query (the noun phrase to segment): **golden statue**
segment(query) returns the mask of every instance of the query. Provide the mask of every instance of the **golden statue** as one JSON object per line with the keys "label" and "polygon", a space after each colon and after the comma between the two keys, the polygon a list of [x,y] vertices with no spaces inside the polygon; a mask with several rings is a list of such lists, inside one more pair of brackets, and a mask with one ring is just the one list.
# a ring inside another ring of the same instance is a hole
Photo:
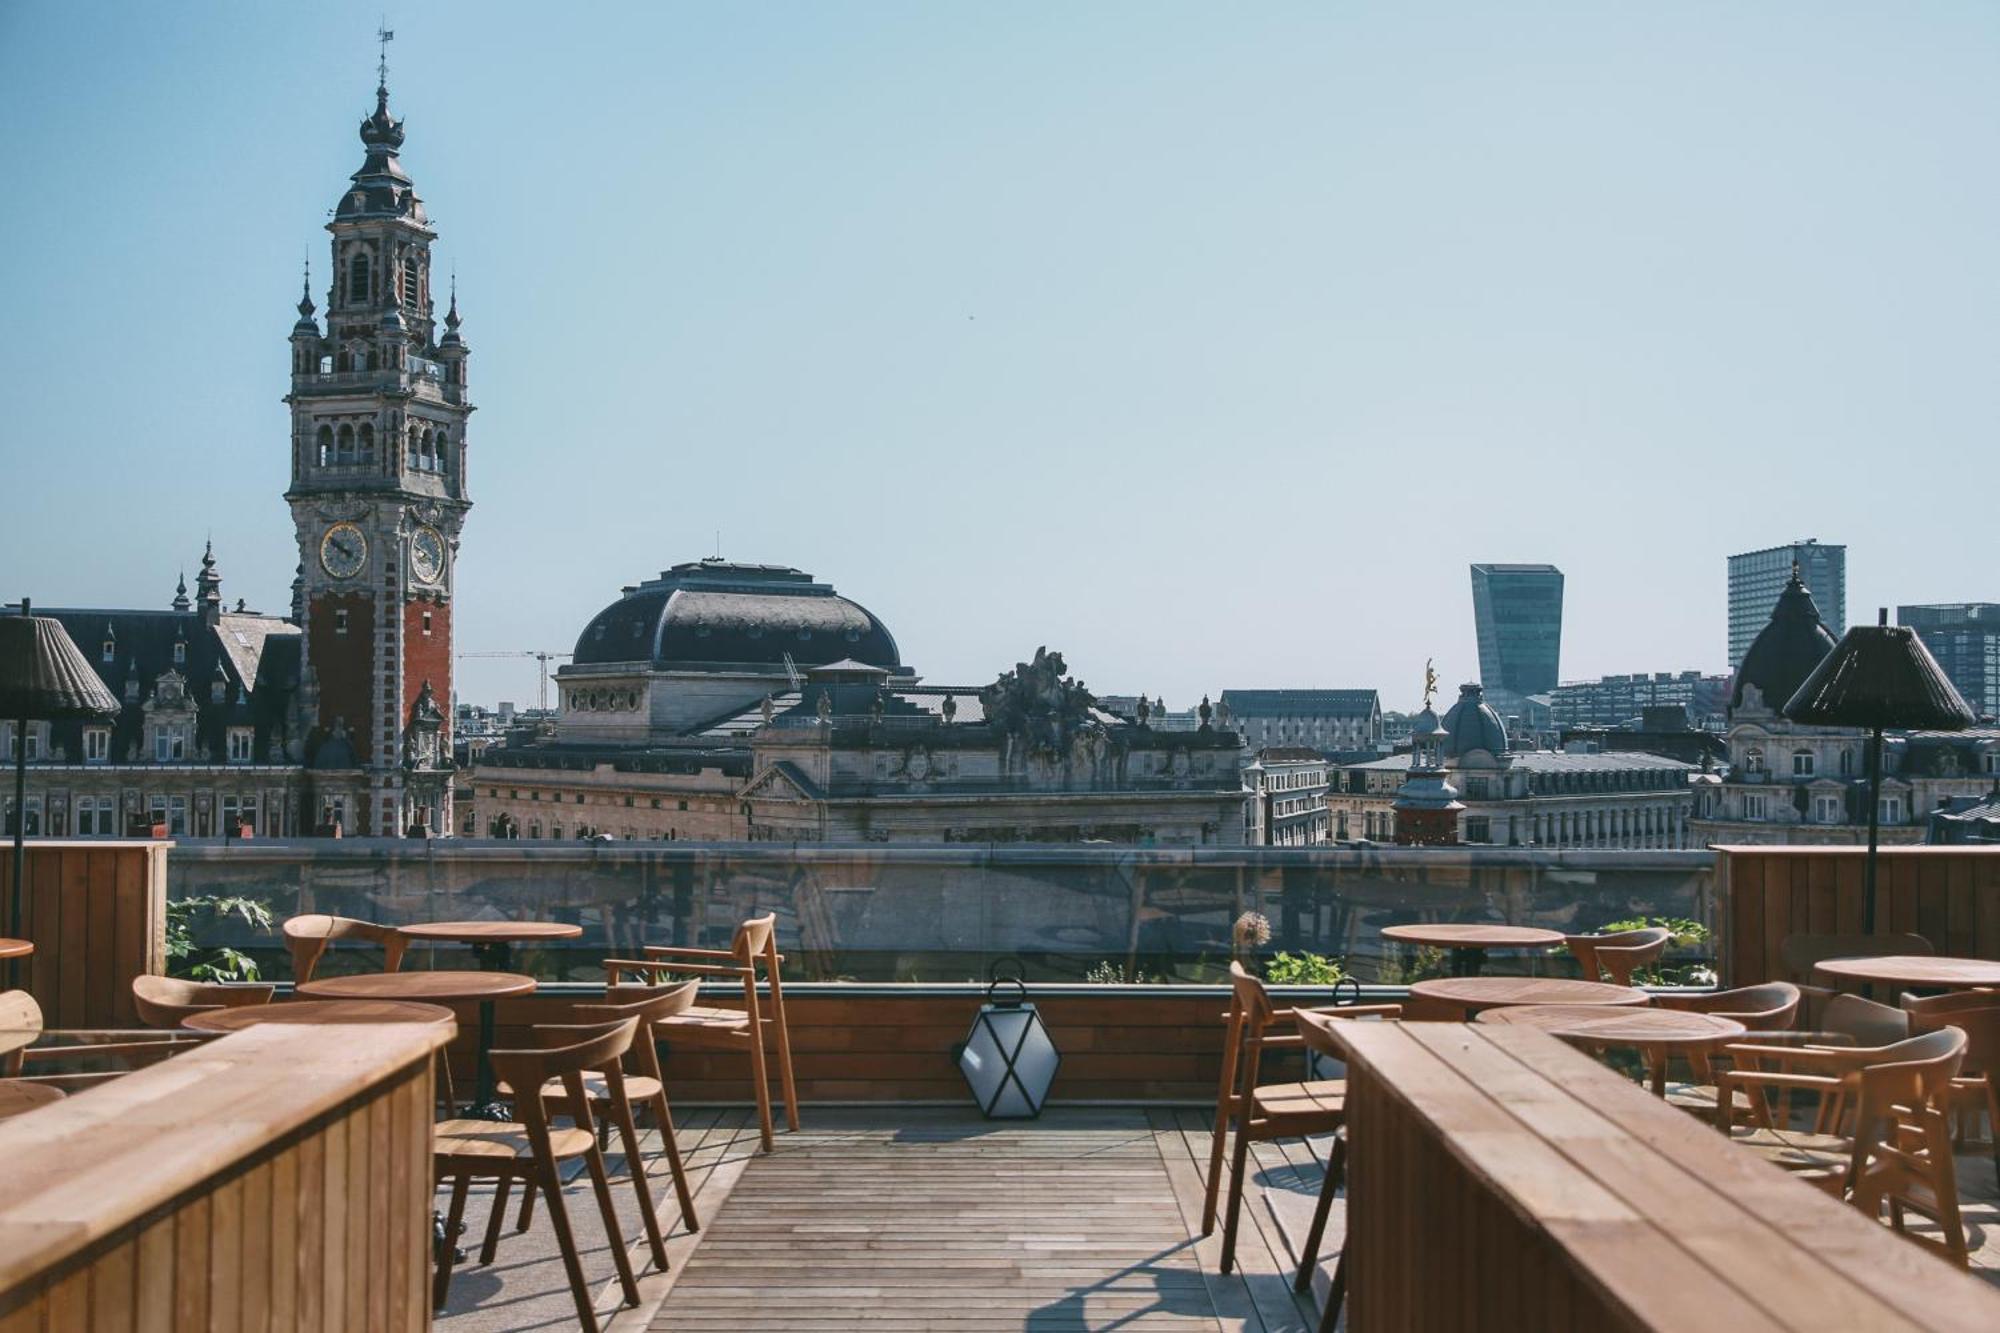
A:
{"label": "golden statue", "polygon": [[1432,698],[1436,691],[1438,679],[1433,667],[1434,659],[1427,658],[1426,663],[1423,696],[1423,709],[1429,709],[1432,704]]}

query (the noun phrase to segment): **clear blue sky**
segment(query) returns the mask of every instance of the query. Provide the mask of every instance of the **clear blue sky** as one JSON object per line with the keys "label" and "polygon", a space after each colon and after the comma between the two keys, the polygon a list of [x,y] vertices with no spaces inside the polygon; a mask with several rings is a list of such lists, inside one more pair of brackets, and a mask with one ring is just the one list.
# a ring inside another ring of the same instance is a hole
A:
{"label": "clear blue sky", "polygon": [[[1406,707],[1430,655],[1448,682],[1476,673],[1467,562],[1553,560],[1569,575],[1563,675],[1724,665],[1724,555],[1808,535],[1849,544],[1851,614],[1896,601],[2000,599],[1993,530],[2000,349],[2000,10],[1988,4],[954,4],[411,5],[390,14],[393,109],[409,123],[404,158],[440,229],[439,267],[457,268],[475,399],[471,514],[460,566],[460,648],[564,648],[621,584],[710,551],[806,567],[877,611],[930,679],[980,682],[1047,642],[1100,692],[1148,690],[1179,706],[1222,686],[1377,685]],[[287,341],[304,253],[325,289],[325,214],[362,158],[354,127],[372,103],[377,6],[12,3],[0,8],[0,77],[11,96],[0,166],[11,191],[0,360],[8,521],[0,529],[4,593],[59,604],[163,605],[212,532],[230,597],[282,611],[297,554],[285,505]],[[461,671],[462,698],[532,698],[533,666],[477,661]]]}

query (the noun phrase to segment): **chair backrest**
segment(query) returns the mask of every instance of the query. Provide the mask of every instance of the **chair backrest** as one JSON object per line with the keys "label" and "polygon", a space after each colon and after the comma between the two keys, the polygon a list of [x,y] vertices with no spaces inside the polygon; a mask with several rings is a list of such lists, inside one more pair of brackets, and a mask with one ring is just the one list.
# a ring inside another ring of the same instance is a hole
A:
{"label": "chair backrest", "polygon": [[1633,973],[1640,967],[1658,961],[1672,939],[1672,932],[1659,926],[1604,934],[1566,936],[1564,942],[1581,966],[1585,980],[1597,981],[1601,970],[1616,984],[1630,985]]}
{"label": "chair backrest", "polygon": [[1954,1026],[1948,1026],[1881,1047],[1858,1073],[1862,1089],[1862,1115],[1887,1114],[1892,1106],[1918,1107],[1928,1104],[1942,1104],[1949,1094],[1950,1084],[1962,1065],[1968,1042],[1965,1032]]}
{"label": "chair backrest", "polygon": [[1793,1026],[1801,1003],[1801,988],[1788,982],[1769,982],[1758,985],[1696,995],[1655,996],[1655,1004],[1659,1007],[1710,1014],[1741,1022],[1749,1031],[1781,1031]]}
{"label": "chair backrest", "polygon": [[1965,991],[1924,998],[1906,997],[1903,1005],[1910,1017],[1910,1027],[1913,1034],[1924,1034],[1954,1026],[1966,1035],[1967,1045],[1961,1071],[1962,1075],[1991,1075],[2000,1072],[2000,991]]}
{"label": "chair backrest", "polygon": [[43,1028],[44,1016],[32,994],[24,990],[0,991],[0,1075],[12,1077],[19,1074],[23,1061],[23,1051],[36,1040]]}
{"label": "chair backrest", "polygon": [[701,981],[696,979],[662,986],[624,985],[607,987],[605,1001],[597,1003],[578,1003],[572,1011],[579,1020],[594,1023],[613,1023],[628,1017],[639,1019],[641,1032],[649,1036],[654,1023],[684,1012],[694,1006]]}
{"label": "chair backrest", "polygon": [[1910,1038],[1910,1015],[1905,1011],[1851,994],[1837,994],[1827,1002],[1821,1021],[1826,1031],[1847,1036],[1859,1047],[1886,1047]]}
{"label": "chair backrest", "polygon": [[767,913],[761,916],[750,918],[739,924],[732,938],[731,951],[742,965],[754,968],[757,961],[762,958],[774,976],[776,972],[775,913]]}
{"label": "chair backrest", "polygon": [[1784,937],[1780,945],[1780,957],[1793,982],[1811,982],[1813,968],[1820,962],[1835,958],[1915,955],[1932,956],[1936,951],[1930,941],[1916,934],[1797,934]]}
{"label": "chair backrest", "polygon": [[[567,1095],[566,1113],[571,1114],[580,1128],[592,1129],[588,1098],[581,1082],[581,1073],[592,1070],[604,1074],[613,1097],[623,1097],[622,1059],[632,1046],[641,1021],[635,1014],[614,1021],[584,1025],[538,1025],[532,1033],[540,1048],[490,1051],[490,1062],[495,1075],[516,1089],[540,1089],[550,1078],[561,1078]],[[539,1096],[517,1096],[515,1103],[517,1114],[535,1135],[546,1132],[546,1114]]]}
{"label": "chair backrest", "polygon": [[322,914],[305,914],[288,918],[281,927],[291,956],[295,983],[309,981],[332,941],[345,938],[362,939],[381,946],[384,956],[383,972],[398,972],[410,940],[394,927],[355,919]]}
{"label": "chair backrest", "polygon": [[200,983],[180,978],[141,974],[132,980],[132,990],[136,1010],[141,1021],[151,1028],[179,1029],[183,1019],[198,1013],[220,1009],[259,1005],[269,1003],[276,988],[271,984]]}

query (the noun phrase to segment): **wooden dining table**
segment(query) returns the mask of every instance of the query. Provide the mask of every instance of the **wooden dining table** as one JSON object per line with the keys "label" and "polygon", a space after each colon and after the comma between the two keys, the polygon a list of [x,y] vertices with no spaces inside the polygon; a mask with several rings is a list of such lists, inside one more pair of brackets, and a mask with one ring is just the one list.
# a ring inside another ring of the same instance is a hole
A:
{"label": "wooden dining table", "polygon": [[442,1005],[402,1000],[361,999],[357,1000],[305,1000],[207,1011],[190,1015],[182,1020],[182,1028],[211,1033],[226,1033],[266,1024],[326,1025],[369,1024],[389,1022],[456,1023],[454,1011]]}
{"label": "wooden dining table", "polygon": [[495,1085],[489,1057],[493,1042],[495,1003],[498,999],[532,993],[538,987],[535,977],[510,972],[438,970],[365,973],[319,978],[298,985],[294,993],[313,999],[350,1000],[408,1000],[426,1003],[477,1002],[479,1016],[475,1113],[491,1108]]}
{"label": "wooden dining table", "polygon": [[1485,951],[1496,949],[1530,949],[1551,947],[1562,943],[1565,937],[1561,932],[1547,929],[1492,923],[1429,923],[1386,926],[1379,933],[1383,938],[1405,943],[1450,950],[1453,976],[1477,976],[1482,968]]}
{"label": "wooden dining table", "polygon": [[1487,1009],[1503,1006],[1558,1004],[1562,1005],[1639,1006],[1650,1004],[1650,996],[1638,988],[1566,978],[1458,977],[1418,981],[1409,987],[1410,995],[1453,1007],[1468,1017]]}
{"label": "wooden dining table", "polygon": [[2000,961],[1960,957],[1928,955],[1890,955],[1882,956],[1826,959],[1815,964],[1815,971],[1839,980],[1862,983],[1900,985],[1943,990],[2000,986]]}
{"label": "wooden dining table", "polygon": [[28,940],[0,937],[0,960],[17,958],[31,955],[35,950],[34,942]]}
{"label": "wooden dining table", "polygon": [[[1636,1048],[1650,1057],[1711,1051],[1747,1032],[1743,1022],[1717,1015],[1689,1011],[1619,1005],[1544,1004],[1494,1007],[1477,1014],[1479,1023],[1536,1028],[1581,1046],[1594,1047],[1614,1046]],[[1654,1095],[1665,1096],[1667,1061],[1663,1058],[1649,1058],[1650,1082]]]}
{"label": "wooden dining table", "polygon": [[581,925],[556,922],[499,920],[466,920],[416,923],[399,927],[399,933],[412,940],[429,943],[461,943],[469,945],[481,969],[499,972],[512,971],[512,946],[517,943],[547,942],[579,938],[583,933]]}

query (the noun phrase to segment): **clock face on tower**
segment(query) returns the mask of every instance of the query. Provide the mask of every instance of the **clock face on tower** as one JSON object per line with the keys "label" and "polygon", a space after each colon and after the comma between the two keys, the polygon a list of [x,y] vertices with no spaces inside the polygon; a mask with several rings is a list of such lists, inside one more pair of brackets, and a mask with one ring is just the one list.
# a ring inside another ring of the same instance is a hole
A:
{"label": "clock face on tower", "polygon": [[339,522],[327,528],[320,545],[320,561],[326,572],[334,578],[347,579],[359,574],[365,566],[367,555],[367,540],[362,531],[351,522]]}
{"label": "clock face on tower", "polygon": [[411,561],[413,573],[420,582],[434,584],[439,581],[445,566],[445,543],[441,535],[436,529],[426,526],[417,529],[411,541]]}

